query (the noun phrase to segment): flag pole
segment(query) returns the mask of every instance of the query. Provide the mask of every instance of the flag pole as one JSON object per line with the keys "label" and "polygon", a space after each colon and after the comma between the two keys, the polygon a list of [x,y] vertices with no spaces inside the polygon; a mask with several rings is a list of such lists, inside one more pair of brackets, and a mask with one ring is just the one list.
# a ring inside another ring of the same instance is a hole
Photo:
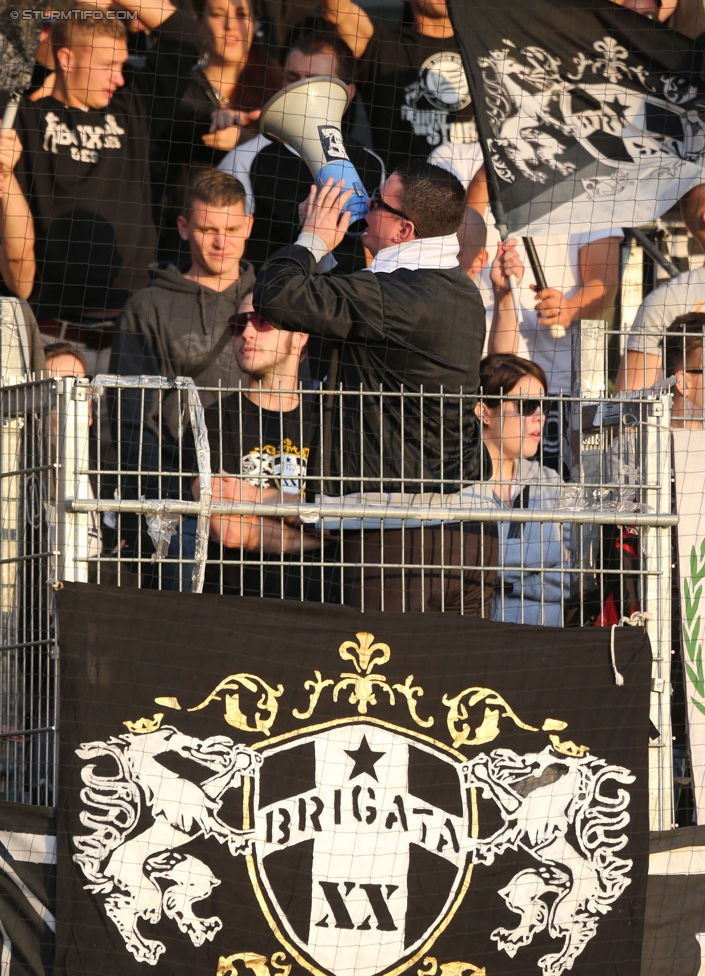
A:
{"label": "flag pole", "polygon": [[[537,251],[532,237],[523,237],[522,239],[530,262],[536,285],[539,290],[543,290],[548,287],[543,270],[541,266]],[[556,340],[564,337],[566,333],[566,328],[559,324],[556,324],[549,327],[552,338]]]}

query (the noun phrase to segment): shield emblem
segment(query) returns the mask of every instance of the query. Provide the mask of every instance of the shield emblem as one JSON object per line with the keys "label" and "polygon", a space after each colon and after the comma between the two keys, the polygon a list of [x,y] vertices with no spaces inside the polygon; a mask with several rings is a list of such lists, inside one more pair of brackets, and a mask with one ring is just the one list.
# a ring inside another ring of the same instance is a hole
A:
{"label": "shield emblem", "polygon": [[246,817],[255,827],[254,851],[249,860],[251,878],[262,909],[277,936],[299,962],[313,972],[336,976],[373,976],[403,970],[428,949],[461,902],[470,880],[469,838],[478,836],[473,807],[460,775],[461,764],[454,752],[426,737],[365,717],[331,722],[262,747],[263,765],[251,797],[246,797]]}

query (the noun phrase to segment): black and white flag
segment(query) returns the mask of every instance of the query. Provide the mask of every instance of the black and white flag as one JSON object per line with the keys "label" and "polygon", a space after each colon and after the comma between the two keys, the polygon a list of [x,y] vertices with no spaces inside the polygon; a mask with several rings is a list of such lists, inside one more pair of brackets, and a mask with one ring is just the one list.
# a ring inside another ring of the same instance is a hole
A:
{"label": "black and white flag", "polygon": [[248,598],[196,597],[67,583],[59,596],[62,694],[56,973],[68,976],[206,976],[518,976],[638,976],[640,959],[648,846],[647,742],[651,654],[645,633],[628,628],[615,634],[616,665],[624,676],[624,687],[615,686],[607,629],[577,631],[497,624],[441,615],[360,613],[340,607]]}
{"label": "black and white flag", "polygon": [[56,859],[56,830],[54,809],[0,801],[0,976],[51,976],[54,956]]}
{"label": "black and white flag", "polygon": [[533,0],[529,6],[512,0],[451,0],[451,12],[470,82],[477,123],[486,158],[493,171],[496,196],[493,206],[500,232],[529,235],[579,233],[603,227],[630,227],[646,224],[667,211],[691,187],[705,180],[705,86],[691,40],[608,0]]}

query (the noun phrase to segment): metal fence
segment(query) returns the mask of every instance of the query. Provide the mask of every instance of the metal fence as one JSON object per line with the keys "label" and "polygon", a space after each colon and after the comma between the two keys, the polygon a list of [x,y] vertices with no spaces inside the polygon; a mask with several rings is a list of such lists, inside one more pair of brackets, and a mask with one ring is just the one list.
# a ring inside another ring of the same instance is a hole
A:
{"label": "metal fence", "polygon": [[[44,380],[2,388],[2,470],[0,474],[3,644],[0,695],[0,799],[47,804],[55,802],[58,646],[53,608],[54,588],[64,580],[332,601],[368,609],[444,611],[565,626],[606,625],[638,611],[644,613],[654,655],[651,717],[659,736],[650,743],[652,827],[666,829],[673,821],[672,737],[670,716],[671,612],[671,545],[670,398],[666,392],[607,400],[603,392],[590,393],[587,373],[581,395],[534,403],[503,396],[492,408],[503,416],[547,413],[535,463],[522,461],[525,480],[468,477],[474,398],[421,393],[397,395],[334,391],[290,391],[301,407],[293,428],[271,439],[272,412],[256,406],[258,391],[195,389],[190,381],[147,377]],[[399,419],[401,455],[417,459],[398,470],[385,465],[390,417]],[[431,424],[439,417],[441,467],[434,476],[422,454]],[[234,454],[247,459],[244,478],[227,478]],[[520,422],[515,454],[532,454],[522,441],[527,427]],[[251,427],[231,425],[247,408]],[[284,410],[280,410],[278,431],[284,431]],[[310,448],[302,466],[301,447]]]}

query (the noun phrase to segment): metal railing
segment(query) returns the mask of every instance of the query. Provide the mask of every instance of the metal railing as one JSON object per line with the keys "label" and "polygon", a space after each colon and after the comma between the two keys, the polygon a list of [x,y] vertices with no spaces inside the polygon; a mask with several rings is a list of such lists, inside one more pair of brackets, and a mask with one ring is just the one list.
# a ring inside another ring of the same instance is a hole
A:
{"label": "metal railing", "polygon": [[[54,803],[56,734],[58,711],[52,586],[64,579],[170,589],[188,589],[331,601],[364,608],[472,613],[498,619],[580,626],[613,622],[637,609],[645,613],[654,656],[651,718],[659,734],[651,744],[651,817],[653,828],[669,827],[673,820],[672,753],[669,698],[671,649],[671,530],[677,520],[671,509],[669,397],[666,393],[614,400],[590,393],[551,401],[549,408],[565,429],[558,438],[540,440],[537,460],[572,473],[572,484],[536,464],[527,497],[524,484],[469,478],[469,446],[464,440],[476,403],[474,397],[426,393],[397,395],[301,390],[309,417],[298,445],[264,437],[271,418],[255,406],[258,451],[240,428],[234,449],[223,444],[222,423],[206,429],[200,399],[209,407],[205,417],[222,419],[228,396],[241,416],[250,390],[196,389],[184,380],[97,377],[95,382],[72,379],[38,381],[2,390],[3,447],[1,476],[3,653],[0,692],[0,797],[23,802]],[[253,461],[244,474],[253,492],[265,484],[267,497],[220,500],[220,487],[242,482],[231,469],[233,452]],[[441,425],[441,464],[435,476],[422,450],[429,437],[426,424],[449,413],[462,421],[454,427]],[[404,418],[398,453],[407,466],[390,464],[388,415]],[[285,470],[308,437],[307,470]],[[238,528],[238,545],[224,545],[224,525]],[[500,412],[522,411],[521,402],[501,397]],[[335,444],[330,469],[320,460],[332,438]],[[497,502],[503,491],[510,491],[511,504]],[[99,404],[110,396],[108,416]]]}

